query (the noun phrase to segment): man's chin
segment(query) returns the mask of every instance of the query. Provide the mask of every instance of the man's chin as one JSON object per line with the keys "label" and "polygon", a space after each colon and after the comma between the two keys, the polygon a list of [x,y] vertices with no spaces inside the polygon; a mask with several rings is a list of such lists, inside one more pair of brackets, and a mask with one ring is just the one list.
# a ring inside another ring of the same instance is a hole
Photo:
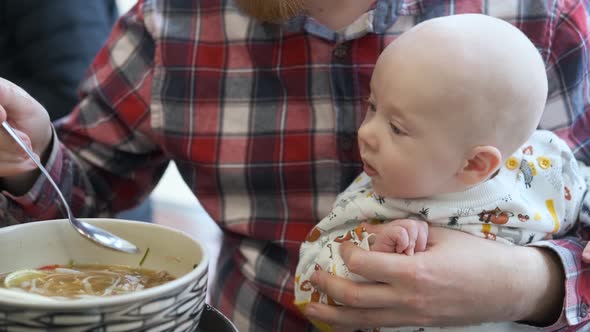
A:
{"label": "man's chin", "polygon": [[286,21],[295,16],[302,14],[304,11],[304,7],[303,0],[234,0],[238,8],[245,14],[263,22],[272,23],[281,23]]}

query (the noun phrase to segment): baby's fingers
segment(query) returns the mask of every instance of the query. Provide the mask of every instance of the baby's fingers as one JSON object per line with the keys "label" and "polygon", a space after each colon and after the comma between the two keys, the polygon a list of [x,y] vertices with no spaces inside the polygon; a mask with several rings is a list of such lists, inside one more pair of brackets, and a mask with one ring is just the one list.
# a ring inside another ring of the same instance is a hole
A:
{"label": "baby's fingers", "polygon": [[408,233],[404,228],[399,226],[393,225],[387,225],[387,227],[382,227],[378,233],[373,234],[374,240],[370,248],[371,251],[403,253],[407,248],[409,244],[410,240]]}
{"label": "baby's fingers", "polygon": [[405,249],[405,254],[412,256],[416,252],[420,252],[425,251],[427,243],[428,233],[428,223],[424,221],[420,220],[408,219],[398,219],[391,222],[403,227],[407,230],[409,237],[409,246]]}
{"label": "baby's fingers", "polygon": [[425,223],[421,224],[418,228],[418,231],[415,249],[415,252],[422,252],[426,250],[427,243],[428,239],[428,224],[424,222]]}
{"label": "baby's fingers", "polygon": [[415,249],[417,242],[419,232],[418,231],[418,227],[411,223],[409,224],[402,224],[404,225],[399,227],[403,228],[406,232],[408,237],[408,244],[403,252],[404,253],[409,256],[410,256],[414,255]]}

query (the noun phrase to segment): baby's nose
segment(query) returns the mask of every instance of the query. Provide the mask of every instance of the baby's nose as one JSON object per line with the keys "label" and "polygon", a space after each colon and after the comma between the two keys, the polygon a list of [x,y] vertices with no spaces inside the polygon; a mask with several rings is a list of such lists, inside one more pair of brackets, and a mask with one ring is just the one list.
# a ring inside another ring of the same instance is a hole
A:
{"label": "baby's nose", "polygon": [[359,128],[358,135],[359,146],[366,149],[377,150],[378,146],[378,141],[376,133],[374,129],[371,129],[371,126],[364,124]]}

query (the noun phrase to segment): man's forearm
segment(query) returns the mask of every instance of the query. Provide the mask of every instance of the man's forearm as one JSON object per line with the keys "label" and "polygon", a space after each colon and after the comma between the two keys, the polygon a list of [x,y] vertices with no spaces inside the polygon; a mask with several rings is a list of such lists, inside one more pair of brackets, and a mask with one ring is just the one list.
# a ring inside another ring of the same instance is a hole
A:
{"label": "man's forearm", "polygon": [[558,320],[562,311],[565,292],[565,277],[562,265],[557,255],[549,249],[532,247],[522,247],[524,260],[521,266],[526,269],[521,277],[516,280],[517,283],[526,283],[527,285],[515,289],[527,289],[528,294],[522,297],[523,303],[520,305],[523,310],[522,320],[537,326],[547,326],[552,324]]}

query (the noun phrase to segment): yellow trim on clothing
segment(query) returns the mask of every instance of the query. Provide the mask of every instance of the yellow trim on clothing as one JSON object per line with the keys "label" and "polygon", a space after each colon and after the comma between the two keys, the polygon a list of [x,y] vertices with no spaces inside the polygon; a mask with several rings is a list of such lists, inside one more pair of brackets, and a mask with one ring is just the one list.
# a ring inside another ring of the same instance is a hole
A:
{"label": "yellow trim on clothing", "polygon": [[557,215],[556,210],[555,212],[554,202],[551,198],[550,200],[546,200],[546,206],[554,221],[554,228],[552,231],[552,233],[557,233],[560,227],[560,222]]}

